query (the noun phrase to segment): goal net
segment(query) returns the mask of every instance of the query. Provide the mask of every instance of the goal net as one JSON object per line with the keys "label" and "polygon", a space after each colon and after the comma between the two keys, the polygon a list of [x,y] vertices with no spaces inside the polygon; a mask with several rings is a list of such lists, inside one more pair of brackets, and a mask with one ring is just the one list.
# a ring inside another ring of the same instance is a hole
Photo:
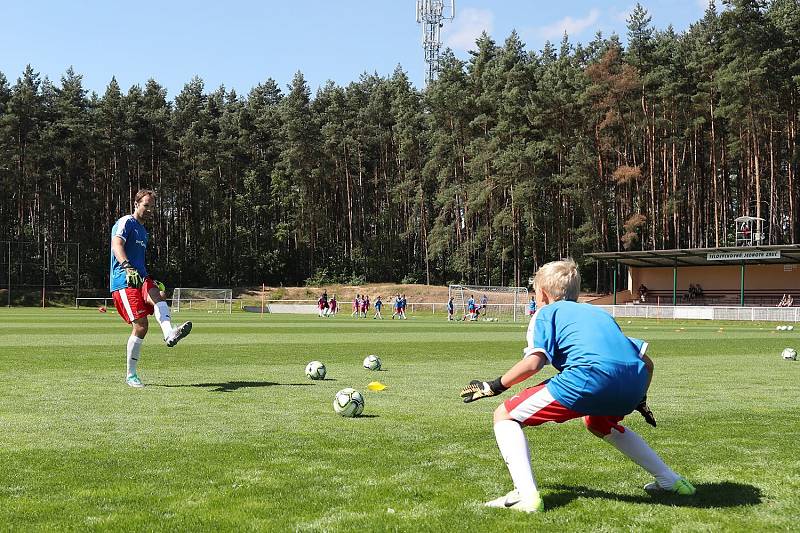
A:
{"label": "goal net", "polygon": [[[526,316],[526,310],[529,299],[528,289],[524,287],[503,287],[497,286],[463,285],[449,285],[449,296],[453,298],[454,304],[454,314],[456,319],[475,320],[523,320]],[[470,313],[470,299],[474,304],[475,313]]]}
{"label": "goal net", "polygon": [[232,313],[232,289],[208,288],[187,288],[179,287],[174,289],[172,297],[172,304],[171,309],[173,313],[190,310],[224,313]]}

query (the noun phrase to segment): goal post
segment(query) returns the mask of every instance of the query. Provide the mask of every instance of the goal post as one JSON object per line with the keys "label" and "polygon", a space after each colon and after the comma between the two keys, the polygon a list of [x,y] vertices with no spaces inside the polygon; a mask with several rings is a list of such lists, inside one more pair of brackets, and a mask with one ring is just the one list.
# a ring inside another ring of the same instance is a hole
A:
{"label": "goal post", "polygon": [[528,289],[524,287],[510,287],[455,284],[449,286],[449,297],[453,298],[454,304],[454,313],[469,320],[468,303],[471,298],[474,302],[474,306],[478,310],[476,319],[487,318],[518,320],[525,316],[525,312],[529,299]]}
{"label": "goal post", "polygon": [[190,310],[224,313],[232,314],[232,289],[220,288],[192,288],[178,287],[173,290],[172,299],[172,312],[177,313]]}

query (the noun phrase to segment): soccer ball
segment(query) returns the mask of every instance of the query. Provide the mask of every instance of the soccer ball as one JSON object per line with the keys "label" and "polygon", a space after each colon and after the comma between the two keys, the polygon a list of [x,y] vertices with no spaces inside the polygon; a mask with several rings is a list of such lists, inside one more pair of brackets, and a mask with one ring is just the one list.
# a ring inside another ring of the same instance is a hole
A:
{"label": "soccer ball", "polygon": [[787,327],[786,325],[786,330],[791,331],[793,331],[794,327],[795,326],[789,325]]}
{"label": "soccer ball", "polygon": [[333,403],[334,412],[344,417],[357,417],[363,412],[364,406],[364,399],[361,393],[352,388],[345,388],[336,393]]}
{"label": "soccer ball", "polygon": [[782,354],[782,358],[785,360],[789,361],[789,360],[793,361],[797,359],[797,353],[795,349],[790,347],[788,347],[783,350]]}
{"label": "soccer ball", "polygon": [[305,369],[305,373],[310,379],[315,380],[320,380],[325,378],[326,374],[326,367],[322,362],[318,361],[313,361],[307,364]]}
{"label": "soccer ball", "polygon": [[380,370],[381,366],[381,362],[379,358],[375,355],[369,355],[364,359],[363,364],[364,368],[371,370]]}
{"label": "soccer ball", "polygon": [[785,327],[781,325],[777,325],[779,326],[776,326],[776,330],[778,331],[782,331],[786,328]]}

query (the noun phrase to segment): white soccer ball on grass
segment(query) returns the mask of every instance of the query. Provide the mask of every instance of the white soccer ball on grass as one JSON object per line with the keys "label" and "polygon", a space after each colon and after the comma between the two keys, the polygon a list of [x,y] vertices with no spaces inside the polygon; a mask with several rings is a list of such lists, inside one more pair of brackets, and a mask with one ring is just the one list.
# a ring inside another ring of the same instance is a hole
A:
{"label": "white soccer ball on grass", "polygon": [[381,366],[381,362],[377,355],[368,355],[363,361],[363,365],[366,369],[375,371],[380,370]]}
{"label": "white soccer ball on grass", "polygon": [[797,352],[794,348],[788,347],[783,350],[782,354],[782,358],[785,360],[790,361],[795,361],[797,358]]}
{"label": "white soccer ball on grass", "polygon": [[336,393],[333,403],[334,412],[344,417],[357,417],[363,412],[364,406],[364,399],[361,393],[352,388],[345,388]]}
{"label": "white soccer ball on grass", "polygon": [[315,380],[320,380],[325,378],[326,374],[326,367],[322,362],[318,361],[312,361],[305,367],[305,373],[310,379]]}

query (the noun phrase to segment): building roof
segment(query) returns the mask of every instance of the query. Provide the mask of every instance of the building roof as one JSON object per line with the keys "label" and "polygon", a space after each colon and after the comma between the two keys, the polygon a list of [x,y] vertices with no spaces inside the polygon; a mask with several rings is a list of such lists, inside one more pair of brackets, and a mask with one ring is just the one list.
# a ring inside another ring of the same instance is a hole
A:
{"label": "building roof", "polygon": [[[744,263],[749,264],[800,264],[800,244],[784,245],[744,246],[733,247],[630,251],[622,252],[602,252],[585,254],[597,261],[614,261],[632,267],[714,266],[718,266]],[[729,257],[717,254],[738,254]],[[749,255],[750,257],[743,259],[741,254]],[[708,259],[713,254],[718,256],[714,259]]]}

